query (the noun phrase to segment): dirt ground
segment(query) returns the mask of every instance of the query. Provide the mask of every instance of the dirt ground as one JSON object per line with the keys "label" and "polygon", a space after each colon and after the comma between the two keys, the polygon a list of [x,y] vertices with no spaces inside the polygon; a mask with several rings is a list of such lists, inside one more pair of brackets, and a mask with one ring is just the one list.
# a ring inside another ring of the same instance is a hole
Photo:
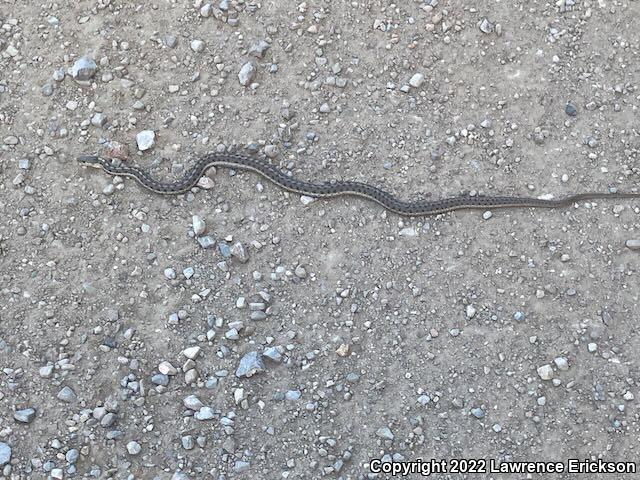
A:
{"label": "dirt ground", "polygon": [[584,191],[639,191],[640,2],[631,0],[489,1],[246,1],[2,0],[0,12],[0,471],[6,478],[195,479],[358,479],[390,477],[373,471],[371,461],[447,460],[449,470],[432,478],[640,478],[637,474],[548,474],[456,473],[453,460],[639,462],[640,200],[583,202],[567,208],[463,211],[430,217],[403,218],[361,198],[310,199],[290,194],[252,173],[210,169],[200,188],[179,196],[160,196],[144,190],[132,180],[79,166],[75,157],[86,152],[118,156],[167,180],[177,180],[204,152],[240,151],[264,158],[297,178],[317,181],[351,179],[378,185],[404,198],[439,198],[471,192],[487,195],[561,196]]}

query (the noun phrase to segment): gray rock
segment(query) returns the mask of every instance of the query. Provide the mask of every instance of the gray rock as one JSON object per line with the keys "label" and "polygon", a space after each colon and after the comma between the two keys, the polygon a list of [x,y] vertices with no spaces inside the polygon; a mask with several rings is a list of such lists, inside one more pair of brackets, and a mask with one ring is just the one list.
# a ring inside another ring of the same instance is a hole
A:
{"label": "gray rock", "polygon": [[181,437],[181,441],[182,445],[185,450],[191,450],[195,447],[195,443],[194,439],[192,435],[188,435]]}
{"label": "gray rock", "polygon": [[204,406],[200,399],[194,395],[189,395],[183,399],[183,402],[184,406],[190,410],[197,411],[201,409]]}
{"label": "gray rock", "polygon": [[628,239],[625,243],[626,247],[630,249],[631,250],[640,250],[640,238],[636,239]]}
{"label": "gray rock", "polygon": [[394,435],[390,429],[389,427],[385,426],[379,428],[376,432],[376,436],[383,439],[388,440],[392,440],[394,439]]}
{"label": "gray rock", "polygon": [[300,399],[302,394],[303,393],[299,390],[290,390],[285,393],[285,399],[291,401],[296,401]]}
{"label": "gray rock", "polygon": [[177,44],[177,37],[173,35],[169,34],[165,34],[164,36],[163,34],[162,40],[165,46],[169,48],[174,48]]}
{"label": "gray rock", "polygon": [[553,368],[548,363],[537,368],[537,372],[539,376],[542,380],[551,380],[553,377]]}
{"label": "gray rock", "polygon": [[204,421],[213,419],[218,414],[211,407],[207,406],[203,406],[194,414],[194,418],[198,419],[196,420]]}
{"label": "gray rock", "polygon": [[76,393],[69,386],[65,386],[57,393],[57,398],[62,401],[68,403],[75,402],[77,399]]}
{"label": "gray rock", "polygon": [[240,84],[244,86],[248,86],[252,81],[256,73],[256,69],[252,62],[246,62],[241,68],[239,72],[238,77]]}
{"label": "gray rock", "polygon": [[409,81],[409,83],[411,87],[418,88],[424,83],[424,75],[421,73],[417,73],[413,75]]}
{"label": "gray rock", "polygon": [[176,278],[176,273],[174,269],[170,267],[164,270],[164,274],[167,279],[172,280]]}
{"label": "gray rock", "polygon": [[38,374],[43,378],[50,378],[53,373],[53,365],[45,365],[44,367],[40,367],[39,371],[38,369]]}
{"label": "gray rock", "polygon": [[169,383],[169,378],[167,375],[159,373],[153,376],[152,375],[151,381],[153,384],[161,386],[167,386]]}
{"label": "gray rock", "polygon": [[96,113],[92,116],[91,120],[91,124],[97,127],[101,127],[105,125],[107,120],[106,116],[102,113]]}
{"label": "gray rock", "polygon": [[241,360],[235,374],[238,377],[250,377],[265,370],[265,366],[260,354],[257,352],[253,351],[245,354]]}
{"label": "gray rock", "polygon": [[212,9],[212,5],[209,3],[207,3],[201,7],[200,10],[200,15],[205,18],[208,18],[211,14]]}
{"label": "gray rock", "polygon": [[132,455],[138,455],[141,451],[141,447],[139,443],[135,441],[132,441],[128,442],[126,447],[129,454]]}
{"label": "gray rock", "polygon": [[480,419],[484,418],[485,414],[484,410],[481,408],[477,407],[471,409],[471,413],[475,418]]}
{"label": "gray rock", "polygon": [[240,262],[245,263],[249,260],[248,256],[244,247],[241,242],[236,242],[231,246],[230,251],[231,255],[239,260]]}
{"label": "gray rock", "polygon": [[203,234],[206,230],[206,224],[204,220],[200,217],[196,215],[192,215],[192,227],[195,234],[199,236]]}
{"label": "gray rock", "polygon": [[275,158],[278,154],[278,150],[277,146],[273,145],[269,145],[265,146],[264,151],[265,155],[270,158]]}
{"label": "gray rock", "polygon": [[488,34],[492,33],[494,30],[494,26],[492,22],[491,22],[486,18],[484,18],[481,22],[479,26],[479,28],[483,33]]}
{"label": "gray rock", "polygon": [[195,272],[195,271],[193,267],[185,267],[187,268],[183,269],[183,274],[186,279],[190,279],[194,276]]}
{"label": "gray rock", "polygon": [[79,452],[78,450],[74,448],[75,449],[71,449],[66,452],[65,457],[66,461],[70,463],[71,464],[75,463],[79,457]]}
{"label": "gray rock", "polygon": [[570,116],[574,117],[577,116],[577,112],[578,113],[576,108],[573,104],[569,103],[567,103],[565,107],[565,113]]}
{"label": "gray rock", "polygon": [[282,361],[282,355],[277,347],[268,347],[266,348],[265,348],[262,355],[267,358],[274,362],[279,363]]}
{"label": "gray rock", "polygon": [[31,408],[24,408],[26,409],[17,410],[14,414],[14,419],[19,422],[24,423],[31,423],[35,417],[36,413],[35,409]]}
{"label": "gray rock", "polygon": [[60,68],[55,70],[52,76],[53,80],[59,82],[63,81],[65,76],[65,72],[64,68]]}
{"label": "gray rock", "polygon": [[257,58],[263,58],[264,54],[270,47],[269,43],[263,40],[259,40],[259,41],[253,44],[249,49],[249,54]]}
{"label": "gray rock", "polygon": [[0,442],[0,466],[3,466],[10,462],[12,452],[11,447],[7,444],[3,442]]}
{"label": "gray rock", "polygon": [[144,130],[137,134],[136,138],[137,146],[140,151],[145,151],[153,147],[155,143],[155,132],[152,130]]}
{"label": "gray rock", "polygon": [[204,42],[201,40],[195,39],[191,41],[190,46],[190,47],[194,52],[199,53],[203,51],[205,46]]}
{"label": "gray rock", "polygon": [[81,81],[87,81],[93,78],[97,70],[97,66],[95,62],[90,56],[85,56],[78,59],[73,65],[70,70],[70,73],[74,80]]}
{"label": "gray rock", "polygon": [[198,242],[203,249],[207,249],[211,248],[216,245],[215,244],[215,240],[210,236],[200,236],[202,237],[198,237]]}
{"label": "gray rock", "polygon": [[250,463],[245,461],[240,460],[236,460],[238,461],[235,461],[233,469],[235,473],[239,473],[247,471],[250,467]]}
{"label": "gray rock", "polygon": [[565,371],[569,369],[569,365],[566,357],[559,356],[561,357],[557,357],[553,360],[559,370]]}
{"label": "gray rock", "polygon": [[218,248],[220,252],[221,255],[226,258],[230,258],[231,256],[231,250],[227,243],[223,242],[219,242],[218,244]]}

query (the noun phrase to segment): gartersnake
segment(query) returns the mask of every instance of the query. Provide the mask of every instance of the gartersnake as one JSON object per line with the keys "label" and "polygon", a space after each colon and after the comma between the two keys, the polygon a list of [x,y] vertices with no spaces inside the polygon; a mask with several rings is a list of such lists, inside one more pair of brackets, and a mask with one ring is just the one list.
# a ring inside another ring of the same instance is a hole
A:
{"label": "gartersnake", "polygon": [[209,153],[200,157],[192,168],[188,170],[182,179],[172,183],[162,182],[155,179],[147,172],[134,166],[115,165],[111,160],[93,155],[83,155],[77,158],[80,164],[100,168],[112,175],[132,177],[147,189],[160,194],[178,194],[187,192],[197,184],[199,180],[210,167],[222,167],[252,171],[259,174],[285,190],[312,197],[328,197],[344,195],[360,196],[378,203],[388,210],[404,216],[425,216],[439,214],[464,209],[490,209],[514,207],[527,207],[550,208],[565,207],[580,201],[598,199],[621,199],[640,198],[640,193],[601,193],[595,192],[574,194],[557,199],[544,199],[529,197],[501,196],[472,196],[466,195],[434,200],[402,201],[384,190],[364,183],[352,181],[343,181],[316,183],[304,181],[290,177],[280,170],[267,162],[247,155],[228,153]]}

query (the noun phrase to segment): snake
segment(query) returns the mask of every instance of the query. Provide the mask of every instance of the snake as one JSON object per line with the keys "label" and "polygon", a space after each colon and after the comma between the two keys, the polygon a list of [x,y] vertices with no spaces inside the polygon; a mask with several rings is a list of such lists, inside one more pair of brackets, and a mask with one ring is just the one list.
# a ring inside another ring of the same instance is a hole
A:
{"label": "snake", "polygon": [[209,153],[199,156],[193,167],[187,170],[183,178],[174,182],[159,181],[146,171],[138,167],[115,162],[111,159],[97,155],[82,155],[76,158],[80,165],[101,169],[112,176],[122,176],[134,178],[142,187],[158,194],[169,195],[186,193],[196,186],[203,175],[212,167],[221,167],[236,170],[252,171],[267,179],[284,190],[315,198],[343,196],[357,196],[376,202],[386,209],[402,216],[430,216],[460,210],[480,209],[484,210],[508,208],[556,208],[567,207],[582,201],[598,199],[640,199],[640,193],[632,192],[615,192],[611,193],[595,192],[578,193],[554,199],[514,196],[462,195],[433,200],[405,201],[382,189],[369,184],[355,181],[338,181],[308,182],[290,176],[267,161],[248,155],[237,153]]}

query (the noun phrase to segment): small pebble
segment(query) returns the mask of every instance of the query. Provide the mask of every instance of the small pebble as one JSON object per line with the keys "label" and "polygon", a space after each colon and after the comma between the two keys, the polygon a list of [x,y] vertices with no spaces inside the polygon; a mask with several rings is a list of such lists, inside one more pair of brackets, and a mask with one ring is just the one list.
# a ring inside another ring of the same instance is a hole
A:
{"label": "small pebble", "polygon": [[199,354],[201,350],[199,346],[192,346],[194,347],[189,347],[183,350],[183,355],[188,358],[192,360],[196,359]]}
{"label": "small pebble", "polygon": [[484,418],[485,414],[484,410],[481,408],[477,407],[471,409],[471,413],[475,418],[480,419]]}
{"label": "small pebble", "polygon": [[139,151],[144,151],[148,150],[154,146],[155,142],[155,132],[152,130],[144,130],[136,135],[136,140]]}
{"label": "small pebble", "polygon": [[566,357],[557,357],[553,360],[559,370],[565,371],[569,369],[569,366],[568,361]]}
{"label": "small pebble", "polygon": [[162,40],[165,46],[169,48],[174,48],[177,44],[177,37],[173,35],[169,34],[165,34],[164,36],[163,34]]}
{"label": "small pebble", "polygon": [[542,380],[551,380],[553,377],[553,369],[550,364],[546,364],[542,366],[537,368],[537,372],[539,376]]}
{"label": "small pebble", "polygon": [[17,410],[14,414],[14,419],[21,423],[25,423],[29,424],[33,421],[36,415],[35,409],[31,408],[24,408],[26,409]]}
{"label": "small pebble", "polygon": [[4,442],[0,442],[0,466],[4,466],[10,462],[11,458],[12,451],[10,446]]}
{"label": "small pebble", "polygon": [[196,39],[192,41],[191,40],[190,47],[193,51],[198,53],[203,51],[205,46],[204,42],[201,40]]}
{"label": "small pebble", "polygon": [[625,243],[626,247],[630,249],[631,250],[640,250],[640,238],[636,239],[628,239]]}
{"label": "small pebble", "polygon": [[138,455],[141,451],[141,447],[139,443],[135,441],[129,441],[126,446],[127,450],[130,455]]}
{"label": "small pebble", "polygon": [[479,28],[483,33],[488,34],[492,33],[494,31],[494,27],[493,23],[488,20],[489,19],[485,18],[480,22]]}
{"label": "small pebble", "polygon": [[376,436],[383,439],[388,440],[392,440],[394,439],[394,435],[390,429],[389,427],[385,426],[379,428],[376,432]]}
{"label": "small pebble", "polygon": [[409,83],[411,87],[418,88],[423,84],[425,79],[423,74],[421,73],[417,73],[413,75],[409,81]]}
{"label": "small pebble", "polygon": [[70,73],[74,80],[81,81],[88,81],[94,77],[97,69],[97,66],[94,60],[91,57],[85,56],[78,59],[73,65],[70,70]]}
{"label": "small pebble", "polygon": [[203,234],[206,230],[206,224],[204,220],[200,217],[196,215],[192,215],[192,227],[195,234],[199,236]]}
{"label": "small pebble", "polygon": [[74,402],[77,398],[76,394],[75,394],[74,390],[67,386],[65,386],[57,393],[57,398],[62,401],[68,403]]}
{"label": "small pebble", "polygon": [[192,267],[188,267],[184,269],[183,270],[183,275],[184,275],[186,279],[190,279],[194,276],[195,272],[194,268]]}
{"label": "small pebble", "polygon": [[263,372],[265,369],[264,363],[261,356],[258,352],[253,351],[245,354],[240,361],[235,373],[236,377],[250,377],[257,373]]}
{"label": "small pebble", "polygon": [[203,249],[208,249],[214,247],[216,243],[214,239],[210,236],[201,236],[199,237],[198,238],[198,242]]}
{"label": "small pebble", "polygon": [[565,113],[570,116],[574,117],[577,116],[577,111],[576,107],[572,104],[571,103],[567,103],[565,107]]}
{"label": "small pebble", "polygon": [[257,58],[263,58],[264,54],[268,50],[270,46],[267,42],[263,40],[259,40],[259,41],[255,43],[250,47],[248,51],[249,55],[253,56]]}
{"label": "small pebble", "polygon": [[246,62],[241,68],[238,74],[238,78],[241,85],[248,86],[252,81],[255,75],[256,71],[255,66],[250,62]]}

